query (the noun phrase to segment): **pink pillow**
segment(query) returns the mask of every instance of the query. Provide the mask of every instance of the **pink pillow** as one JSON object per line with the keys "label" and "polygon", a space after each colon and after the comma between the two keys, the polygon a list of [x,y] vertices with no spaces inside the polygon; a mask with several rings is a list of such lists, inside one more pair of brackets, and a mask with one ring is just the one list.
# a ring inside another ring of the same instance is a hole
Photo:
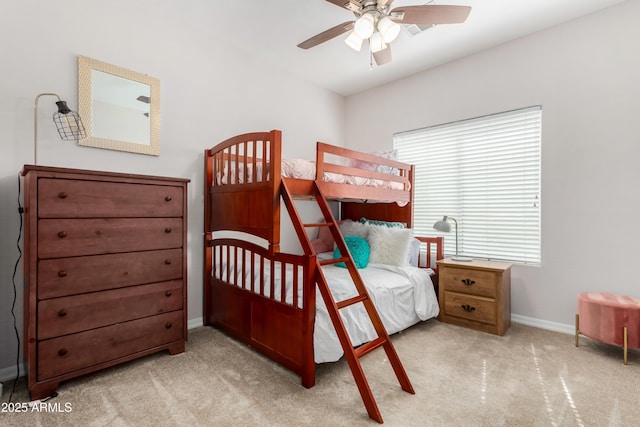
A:
{"label": "pink pillow", "polygon": [[318,238],[310,242],[312,245],[317,255],[319,253],[333,251],[334,247],[334,240],[328,226],[319,227],[318,234]]}
{"label": "pink pillow", "polygon": [[[317,239],[310,241],[313,247],[316,254],[325,252],[329,252],[334,250],[334,240],[332,235],[328,226],[323,226],[318,228],[318,235]],[[317,222],[325,222],[325,219],[321,219]],[[339,225],[345,221],[337,221]]]}

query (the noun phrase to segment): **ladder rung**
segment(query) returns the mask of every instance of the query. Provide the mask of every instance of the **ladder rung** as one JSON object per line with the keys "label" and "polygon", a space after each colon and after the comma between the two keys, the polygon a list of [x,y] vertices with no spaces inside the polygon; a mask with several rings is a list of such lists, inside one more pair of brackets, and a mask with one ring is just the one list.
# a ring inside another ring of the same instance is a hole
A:
{"label": "ladder rung", "polygon": [[339,310],[340,309],[350,306],[363,301],[367,299],[369,297],[366,295],[360,295],[335,303]]}
{"label": "ladder rung", "polygon": [[348,262],[349,260],[349,258],[344,257],[342,258],[334,258],[326,260],[322,260],[318,261],[320,264],[321,265],[327,265],[336,264],[342,262]]}
{"label": "ladder rung", "polygon": [[363,345],[355,349],[356,356],[359,358],[362,357],[370,352],[383,345],[386,341],[386,338],[380,337]]}
{"label": "ladder rung", "polygon": [[334,225],[331,223],[307,223],[302,225],[305,227],[318,227],[329,226]]}

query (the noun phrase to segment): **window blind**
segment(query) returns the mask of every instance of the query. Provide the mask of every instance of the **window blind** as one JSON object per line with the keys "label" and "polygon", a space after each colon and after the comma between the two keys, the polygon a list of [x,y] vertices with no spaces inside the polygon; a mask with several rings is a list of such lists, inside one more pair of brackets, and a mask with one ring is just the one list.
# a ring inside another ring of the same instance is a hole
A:
{"label": "window blind", "polygon": [[455,225],[451,223],[451,232],[443,234],[433,229],[433,224],[447,214],[458,220],[458,242],[460,255],[535,264],[541,263],[540,227],[541,106],[527,108],[395,134],[394,144],[399,160],[416,166],[414,186],[414,227],[417,234],[445,236],[445,252],[448,256],[455,254]]}

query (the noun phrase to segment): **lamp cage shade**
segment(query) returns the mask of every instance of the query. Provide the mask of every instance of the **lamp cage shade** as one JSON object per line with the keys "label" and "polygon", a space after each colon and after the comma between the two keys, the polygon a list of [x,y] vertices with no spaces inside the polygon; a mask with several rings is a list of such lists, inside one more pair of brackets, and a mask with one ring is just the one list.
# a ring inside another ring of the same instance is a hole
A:
{"label": "lamp cage shade", "polygon": [[86,137],[86,131],[79,115],[75,112],[69,109],[65,101],[59,101],[55,103],[58,107],[58,111],[53,114],[53,120],[56,125],[59,134],[62,140],[78,140]]}

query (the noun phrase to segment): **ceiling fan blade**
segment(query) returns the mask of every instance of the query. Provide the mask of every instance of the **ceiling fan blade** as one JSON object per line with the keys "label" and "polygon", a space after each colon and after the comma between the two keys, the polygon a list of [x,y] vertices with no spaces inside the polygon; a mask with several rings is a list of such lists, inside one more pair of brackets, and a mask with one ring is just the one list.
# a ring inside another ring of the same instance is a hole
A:
{"label": "ceiling fan blade", "polygon": [[446,24],[461,23],[465,21],[471,10],[471,7],[465,6],[428,5],[427,5],[420,6],[410,6],[398,7],[390,11],[389,15],[392,20],[398,23],[409,24]]}
{"label": "ceiling fan blade", "polygon": [[392,57],[391,53],[391,49],[390,45],[386,45],[388,46],[384,49],[380,51],[373,53],[373,56],[376,63],[376,65],[380,66],[385,64],[391,62]]}
{"label": "ceiling fan blade", "polygon": [[309,49],[336,37],[351,30],[354,25],[354,21],[347,21],[329,29],[322,32],[306,40],[296,46],[302,49]]}

